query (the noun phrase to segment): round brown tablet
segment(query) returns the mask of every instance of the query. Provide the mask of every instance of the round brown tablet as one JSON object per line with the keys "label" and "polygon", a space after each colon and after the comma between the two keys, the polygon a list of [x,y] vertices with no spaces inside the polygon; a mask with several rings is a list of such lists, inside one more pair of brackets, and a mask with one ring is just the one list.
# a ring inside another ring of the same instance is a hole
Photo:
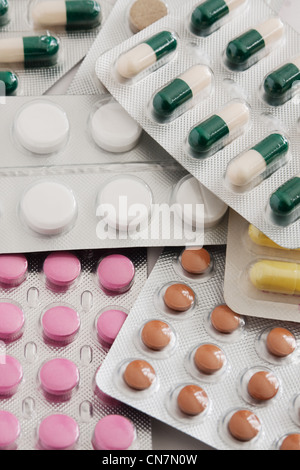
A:
{"label": "round brown tablet", "polygon": [[151,365],[147,362],[142,360],[135,360],[128,364],[124,373],[124,379],[127,385],[131,388],[135,390],[139,390],[140,391],[148,389],[154,383],[156,376],[155,371]]}
{"label": "round brown tablet", "polygon": [[201,387],[194,385],[188,385],[181,389],[178,395],[177,400],[178,406],[181,411],[186,414],[190,416],[196,416],[202,413],[207,409],[209,400],[207,395],[205,391]]}
{"label": "round brown tablet", "polygon": [[213,311],[211,315],[211,322],[214,328],[219,332],[225,334],[231,334],[239,328],[241,321],[240,315],[231,310],[228,306],[224,304],[225,305],[220,305],[216,307]]}
{"label": "round brown tablet", "polygon": [[169,345],[172,338],[172,331],[168,324],[164,322],[158,320],[154,320],[149,322],[143,327],[141,335],[143,343],[150,349],[156,351],[161,351]]}
{"label": "round brown tablet", "polygon": [[239,410],[233,414],[230,420],[228,425],[229,431],[234,438],[240,441],[244,442],[248,442],[255,438],[259,433],[261,428],[261,424],[257,416],[252,412],[248,410]]}
{"label": "round brown tablet", "polygon": [[267,347],[270,353],[278,357],[287,357],[295,351],[296,347],[296,340],[293,334],[288,330],[284,328],[279,327],[271,330],[267,337]]}
{"label": "round brown tablet", "polygon": [[188,310],[193,306],[195,299],[195,294],[191,288],[184,284],[174,284],[168,287],[164,295],[164,301],[167,307],[168,307],[172,310],[180,312],[184,312]]}
{"label": "round brown tablet", "polygon": [[142,30],[164,17],[168,14],[167,5],[161,0],[137,0],[132,6],[129,13],[129,19],[130,27],[133,33],[137,33]]}
{"label": "round brown tablet", "polygon": [[248,392],[252,398],[262,401],[266,401],[270,400],[276,396],[278,392],[279,388],[279,384],[278,380],[275,375],[270,372],[264,371],[259,371],[252,376],[248,383]]}
{"label": "round brown tablet", "polygon": [[300,434],[296,433],[295,434],[291,434],[286,437],[283,441],[279,450],[292,451],[300,450]]}
{"label": "round brown tablet", "polygon": [[188,249],[183,252],[181,256],[181,264],[184,270],[191,274],[197,275],[202,274],[206,272],[210,266],[211,261],[211,257],[206,249],[202,248],[197,250],[190,250]]}
{"label": "round brown tablet", "polygon": [[204,344],[198,348],[195,354],[194,359],[195,364],[199,371],[205,374],[210,375],[214,374],[222,369],[226,361],[226,357],[222,350],[218,347],[212,344]]}

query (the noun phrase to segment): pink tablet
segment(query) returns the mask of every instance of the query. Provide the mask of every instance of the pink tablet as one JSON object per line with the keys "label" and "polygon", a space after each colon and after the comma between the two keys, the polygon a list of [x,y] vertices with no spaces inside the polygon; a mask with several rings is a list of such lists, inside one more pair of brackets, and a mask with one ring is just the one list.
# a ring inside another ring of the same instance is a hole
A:
{"label": "pink tablet", "polygon": [[25,321],[24,314],[22,310],[18,305],[8,302],[0,302],[0,340],[7,341],[13,341],[19,338],[22,333]]}
{"label": "pink tablet", "polygon": [[124,311],[112,309],[113,310],[108,310],[103,312],[99,317],[97,323],[97,329],[98,337],[101,343],[105,346],[111,346],[116,338],[124,323],[127,317],[127,315]]}
{"label": "pink tablet", "polygon": [[40,447],[45,450],[73,450],[79,438],[79,428],[77,422],[72,418],[66,415],[60,414],[49,416],[42,421],[39,427],[38,433],[39,443]]}
{"label": "pink tablet", "polygon": [[28,263],[26,257],[23,255],[10,255],[2,254],[0,257],[0,285],[5,288],[15,287],[19,285],[26,279],[28,268]]}
{"label": "pink tablet", "polygon": [[55,306],[48,309],[44,314],[42,318],[42,323],[43,331],[45,338],[55,342],[64,343],[69,343],[73,341],[80,328],[80,319],[79,315],[77,311],[67,306]]}
{"label": "pink tablet", "polygon": [[103,259],[100,263],[98,267],[98,277],[100,284],[105,291],[116,293],[123,293],[129,290],[134,280],[135,273],[135,269],[134,265],[130,259],[122,255],[116,254],[114,255],[110,255]]}
{"label": "pink tablet", "polygon": [[101,419],[97,424],[94,433],[92,443],[95,450],[126,450],[131,447],[136,437],[135,428],[131,421],[124,417],[119,415],[110,415]]}
{"label": "pink tablet", "polygon": [[79,371],[76,365],[72,361],[61,358],[57,358],[47,362],[41,367],[39,375],[41,386],[44,391],[47,394],[67,399],[71,396],[72,392],[79,384]]}
{"label": "pink tablet", "polygon": [[81,264],[78,258],[74,254],[66,252],[58,252],[51,254],[45,259],[43,269],[46,279],[47,285],[51,288],[57,288],[61,290],[69,288],[78,278],[81,272]]}
{"label": "pink tablet", "polygon": [[0,411],[0,450],[13,450],[17,448],[16,442],[19,437],[21,429],[19,421],[16,416],[9,412],[5,411]]}
{"label": "pink tablet", "polygon": [[0,396],[11,396],[15,394],[22,380],[23,376],[23,369],[21,365],[18,360],[13,357],[4,354],[0,356]]}

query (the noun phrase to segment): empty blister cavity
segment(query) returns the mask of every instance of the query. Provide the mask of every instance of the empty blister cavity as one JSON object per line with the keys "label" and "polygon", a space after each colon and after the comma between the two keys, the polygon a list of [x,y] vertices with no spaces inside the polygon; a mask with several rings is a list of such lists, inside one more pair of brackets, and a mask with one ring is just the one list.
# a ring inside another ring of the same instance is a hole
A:
{"label": "empty blister cavity", "polygon": [[192,288],[186,284],[182,283],[170,282],[162,287],[155,293],[154,300],[154,305],[158,310],[166,315],[170,316],[174,319],[184,319],[188,316],[194,313],[197,302],[196,299],[196,295]]}
{"label": "empty blister cavity", "polygon": [[12,396],[16,394],[21,383],[23,378],[23,368],[20,362],[14,357],[5,354],[1,351],[0,362],[0,398],[7,398]]}
{"label": "empty blister cavity", "polygon": [[96,319],[95,325],[97,333],[97,337],[100,343],[104,348],[104,349],[109,350],[115,340],[127,318],[128,314],[129,313],[115,306],[111,306],[104,309],[99,313]]}
{"label": "empty blister cavity", "polygon": [[245,132],[246,128],[249,124],[250,118],[250,108],[246,102],[238,100],[233,100],[226,105],[211,116],[205,119],[190,131],[187,139],[188,153],[195,158],[204,158],[214,154],[220,150]]}
{"label": "empty blister cavity", "polygon": [[10,20],[10,5],[8,0],[1,0],[0,3],[0,27],[5,26]]}
{"label": "empty blister cavity", "polygon": [[115,70],[117,77],[120,81],[126,81],[140,78],[143,72],[151,73],[171,59],[176,51],[178,43],[178,39],[174,32],[162,31],[153,36],[122,55],[117,60],[115,66]]}
{"label": "empty blister cavity", "polygon": [[9,289],[14,288],[22,284],[25,280],[27,276],[28,272],[28,263],[27,259],[24,255],[20,254],[10,255],[2,254],[0,257],[0,287],[5,289]]}
{"label": "empty blister cavity", "polygon": [[245,32],[241,35],[229,42],[225,50],[224,59],[225,63],[230,69],[243,71],[252,66],[277,47],[283,39],[284,33],[284,26],[280,18],[271,18],[264,22]]}
{"label": "empty blister cavity", "polygon": [[300,424],[300,396],[299,394],[295,394],[297,395],[293,396],[290,404],[289,411],[290,416],[294,422],[295,423],[296,423],[299,428]]}
{"label": "empty blister cavity", "polygon": [[17,417],[13,414],[7,411],[1,410],[0,413],[0,450],[2,451],[4,450],[9,451],[17,449],[18,440],[20,436],[21,432],[21,428],[20,423]]}
{"label": "empty blister cavity", "polygon": [[172,326],[168,323],[161,320],[154,319],[146,322],[138,329],[134,339],[136,347],[145,354],[156,359],[163,359],[170,356],[175,352],[177,343],[177,336]]}
{"label": "empty blister cavity", "polygon": [[282,226],[288,226],[295,222],[299,219],[300,215],[300,175],[297,175],[287,181],[278,188],[270,197],[268,206],[266,210],[266,215],[271,221],[277,225]]}
{"label": "empty blister cavity", "polygon": [[167,397],[166,406],[169,414],[177,420],[187,424],[195,425],[204,421],[208,416],[210,405],[210,400],[205,390],[201,387],[195,384],[181,384],[170,391]]}
{"label": "empty blister cavity", "polygon": [[231,309],[225,304],[222,304],[215,307],[205,318],[205,326],[209,334],[213,337],[219,341],[227,343],[231,343],[241,341],[245,333],[245,320],[243,316],[235,312]]}
{"label": "empty blister cavity", "polygon": [[289,262],[265,259],[261,259],[251,265],[249,269],[249,279],[252,285],[259,291],[270,293],[287,295],[292,296],[296,296],[300,295],[300,264]]}
{"label": "empty blister cavity", "polygon": [[103,258],[98,265],[97,272],[98,283],[105,292],[111,295],[116,295],[125,293],[132,287],[135,277],[135,267],[132,261],[126,256],[119,254],[113,254]]}
{"label": "empty blister cavity", "polygon": [[279,365],[284,365],[299,360],[297,341],[291,327],[290,329],[280,326],[272,326],[263,330],[257,335],[255,345],[258,355],[263,359],[272,364]]}
{"label": "empty blister cavity", "polygon": [[189,248],[185,249],[175,258],[173,263],[174,269],[181,277],[190,281],[197,282],[206,282],[208,278],[212,276],[214,272],[214,259],[212,255],[204,248],[198,248]]}
{"label": "empty blister cavity", "polygon": [[40,450],[49,451],[55,451],[74,450],[79,439],[80,433],[79,427],[76,421],[72,417],[62,414],[53,414],[43,419],[40,424],[37,431],[38,439],[38,446]]}
{"label": "empty blister cavity", "polygon": [[203,343],[193,348],[187,355],[185,359],[185,367],[194,379],[208,383],[216,383],[224,379],[229,367],[228,361],[224,351],[218,346],[212,343]]}
{"label": "empty blister cavity", "polygon": [[135,34],[141,31],[157,21],[164,17],[168,14],[168,8],[165,2],[161,0],[134,0],[130,6],[128,14],[128,20],[131,31]]}
{"label": "empty blister cavity", "polygon": [[128,359],[120,364],[113,377],[115,384],[118,388],[128,395],[136,398],[137,399],[142,399],[149,398],[152,394],[156,393],[159,387],[159,381],[154,367],[148,362],[142,359]]}
{"label": "empty blister cavity", "polygon": [[78,368],[72,361],[62,358],[57,358],[48,361],[43,364],[40,369],[38,375],[40,386],[46,398],[50,400],[69,401],[79,384],[80,377]]}
{"label": "empty blister cavity", "polygon": [[[16,95],[19,88],[19,79],[18,75],[14,72],[9,70],[1,70],[0,73],[0,83],[2,82],[4,85],[5,95],[8,96],[12,96]],[[2,94],[2,88],[1,86],[1,96]]]}
{"label": "empty blister cavity", "polygon": [[11,342],[19,339],[23,332],[25,321],[25,317],[24,312],[21,306],[14,302],[2,299],[0,303],[0,340],[7,342]]}
{"label": "empty blister cavity", "polygon": [[72,253],[66,252],[50,253],[45,259],[43,265],[43,274],[45,278],[45,283],[47,287],[51,290],[55,292],[65,292],[76,284],[79,279],[81,272],[81,263],[78,257]]}
{"label": "empty blister cavity", "polygon": [[134,424],[126,417],[118,415],[108,415],[101,419],[97,424],[94,431],[92,442],[94,449],[99,451],[108,450],[120,451],[125,450],[132,450],[137,447],[137,433]]}
{"label": "empty blister cavity", "polygon": [[241,397],[248,403],[253,406],[259,407],[262,406],[266,406],[274,403],[274,400],[278,397],[280,390],[280,381],[273,371],[269,369],[261,367],[253,367],[244,371],[239,378],[238,390]]}
{"label": "empty blister cavity", "polygon": [[45,337],[46,342],[54,343],[63,346],[69,344],[74,341],[79,331],[81,323],[79,313],[72,307],[65,304],[60,304],[58,305],[48,306],[44,313],[42,314],[41,323],[44,339]]}
{"label": "empty blister cavity", "polygon": [[263,429],[261,420],[252,410],[240,408],[229,411],[220,422],[219,431],[221,438],[232,448],[243,450],[250,450],[256,445],[258,440],[263,436]]}
{"label": "empty blister cavity", "polygon": [[267,103],[267,104],[275,106],[282,105],[294,97],[299,92],[300,78],[300,56],[294,57],[271,72],[265,77],[261,87],[261,92],[262,96]]}

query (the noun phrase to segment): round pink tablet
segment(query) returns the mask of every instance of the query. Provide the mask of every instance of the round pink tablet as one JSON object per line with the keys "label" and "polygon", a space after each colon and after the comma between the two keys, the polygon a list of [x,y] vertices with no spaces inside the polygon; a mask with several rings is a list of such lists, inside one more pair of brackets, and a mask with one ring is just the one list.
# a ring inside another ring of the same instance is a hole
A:
{"label": "round pink tablet", "polygon": [[135,439],[135,430],[134,426],[131,421],[124,417],[119,415],[109,415],[100,420],[97,424],[95,429],[92,443],[96,450],[126,450],[130,448],[133,443]]}
{"label": "round pink tablet", "polygon": [[71,361],[66,359],[58,358],[47,362],[41,367],[39,375],[42,388],[48,394],[55,396],[68,397],[77,386],[79,382],[79,372],[77,366]]}
{"label": "round pink tablet", "polygon": [[39,427],[38,435],[39,439],[39,443],[42,448],[46,450],[72,450],[75,446],[79,438],[79,428],[77,422],[72,418],[66,415],[58,414],[49,416],[42,421]]}
{"label": "round pink tablet", "polygon": [[76,256],[71,253],[65,252],[60,252],[56,253],[52,253],[45,259],[43,268],[47,281],[50,286],[54,286],[62,288],[67,288],[71,286],[78,278],[80,274],[81,270],[81,264],[79,260]]}
{"label": "round pink tablet", "polygon": [[0,284],[4,287],[14,287],[20,285],[26,278],[28,267],[28,263],[26,257],[23,255],[0,255]]}
{"label": "round pink tablet", "polygon": [[44,314],[42,318],[42,324],[43,330],[45,337],[53,341],[63,343],[68,343],[73,341],[80,328],[80,319],[79,314],[75,310],[70,307],[66,306],[56,306],[47,310]]}
{"label": "round pink tablet", "polygon": [[15,304],[7,302],[0,302],[0,340],[7,341],[12,341],[17,339],[20,335],[22,331],[25,322],[24,313],[20,307]]}
{"label": "round pink tablet", "polygon": [[23,370],[21,365],[18,360],[13,357],[6,355],[0,355],[0,396],[11,396],[15,394],[22,380],[23,376]]}
{"label": "round pink tablet", "polygon": [[16,442],[20,434],[21,429],[20,428],[20,424],[17,418],[12,413],[5,411],[0,411],[0,450],[13,450],[16,446]]}
{"label": "round pink tablet", "polygon": [[100,263],[98,267],[98,276],[100,284],[104,290],[106,290],[110,292],[123,293],[130,289],[132,285],[134,279],[135,273],[135,269],[134,265],[130,259],[122,255],[116,254],[114,255],[110,255],[103,259]]}
{"label": "round pink tablet", "polygon": [[103,312],[99,317],[97,323],[97,329],[99,340],[106,345],[111,346],[115,340],[125,321],[127,317],[126,313],[120,310],[116,310],[108,310]]}

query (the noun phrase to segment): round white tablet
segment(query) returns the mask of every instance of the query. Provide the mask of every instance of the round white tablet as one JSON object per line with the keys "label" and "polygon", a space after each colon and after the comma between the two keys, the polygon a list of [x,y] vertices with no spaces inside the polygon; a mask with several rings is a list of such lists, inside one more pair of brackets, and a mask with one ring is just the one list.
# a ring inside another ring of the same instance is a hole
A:
{"label": "round white tablet", "polygon": [[97,108],[91,119],[91,130],[92,136],[97,145],[104,150],[114,153],[122,153],[127,152],[134,148],[137,144],[142,132],[142,128],[138,124],[118,103],[111,101]]}
{"label": "round white tablet", "polygon": [[77,214],[77,204],[72,190],[62,184],[50,181],[43,181],[34,185],[27,189],[22,198],[20,204],[20,215],[23,222],[32,230],[43,235],[55,235],[60,234],[69,230],[75,221]]}
{"label": "round white tablet", "polygon": [[175,190],[174,198],[174,202],[178,204],[182,207],[185,205],[189,205],[191,207],[186,207],[184,214],[185,220],[190,226],[194,227],[196,223],[196,204],[204,204],[204,228],[208,229],[218,224],[228,210],[228,206],[222,201],[202,185],[197,179],[190,175],[188,175],[179,182]]}
{"label": "round white tablet", "polygon": [[67,141],[69,133],[69,122],[65,111],[52,102],[44,101],[34,101],[25,106],[20,110],[15,119],[14,128],[15,137],[24,148],[33,153],[42,155],[49,154],[59,151]]}

